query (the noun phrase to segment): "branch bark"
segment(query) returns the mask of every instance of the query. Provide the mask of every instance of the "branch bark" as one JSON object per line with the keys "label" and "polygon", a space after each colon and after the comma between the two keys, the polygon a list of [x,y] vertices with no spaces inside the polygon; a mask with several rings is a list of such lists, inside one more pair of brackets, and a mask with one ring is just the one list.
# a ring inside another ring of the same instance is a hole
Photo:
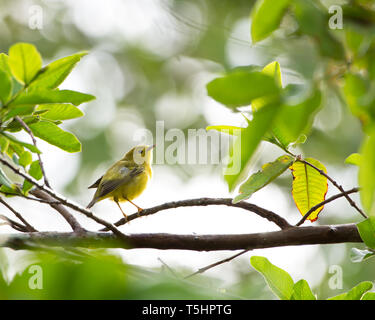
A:
{"label": "branch bark", "polygon": [[294,227],[278,231],[259,233],[245,234],[189,235],[184,235],[160,233],[142,234],[130,234],[119,237],[111,233],[95,232],[77,233],[71,232],[67,233],[55,232],[42,232],[15,234],[4,234],[0,235],[0,246],[12,248],[16,250],[27,249],[33,244],[56,247],[114,248],[132,249],[139,248],[149,248],[166,250],[171,249],[202,251],[235,250],[247,249],[247,250],[286,246],[343,243],[357,242],[362,242],[355,224],[346,224],[344,225],[328,225],[312,227]]}
{"label": "branch bark", "polygon": [[[154,214],[160,211],[182,207],[201,206],[222,205],[244,209],[254,213],[276,224],[281,229],[285,229],[293,226],[286,220],[277,214],[269,210],[260,207],[254,204],[249,203],[244,201],[234,204],[232,202],[233,198],[199,198],[195,199],[190,199],[170,202],[166,203],[146,209],[128,216],[128,219],[123,218],[118,221],[113,225],[119,226],[127,223],[137,218]],[[108,231],[107,227],[100,230],[101,231]]]}

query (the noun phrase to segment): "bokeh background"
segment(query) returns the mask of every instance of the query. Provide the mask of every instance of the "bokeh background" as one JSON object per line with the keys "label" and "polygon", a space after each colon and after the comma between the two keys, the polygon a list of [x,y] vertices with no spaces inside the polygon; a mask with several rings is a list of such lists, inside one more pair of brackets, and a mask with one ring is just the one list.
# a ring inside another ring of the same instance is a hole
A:
{"label": "bokeh background", "polygon": [[[239,114],[235,114],[207,96],[205,85],[222,72],[238,66],[251,65],[263,66],[274,60],[279,61],[282,70],[283,84],[300,83],[324,72],[325,64],[314,44],[307,39],[297,37],[282,41],[273,37],[253,46],[250,39],[250,12],[254,1],[164,0],[113,0],[105,2],[96,0],[40,1],[14,0],[0,2],[0,50],[5,53],[11,45],[20,41],[33,43],[42,54],[45,64],[55,59],[83,50],[89,51],[61,87],[86,92],[96,96],[96,100],[83,106],[84,117],[72,121],[65,127],[82,141],[82,153],[68,154],[39,140],[47,173],[54,188],[82,205],[86,205],[92,197],[92,190],[87,189],[106,169],[136,143],[136,133],[145,128],[154,133],[156,121],[164,120],[165,130],[176,128],[183,130],[204,128],[208,125],[226,124],[244,126],[246,120]],[[352,287],[362,280],[373,280],[375,267],[372,260],[355,264],[349,258],[351,244],[293,247],[257,250],[207,272],[206,285],[214,291],[225,290],[239,297],[254,298],[274,298],[261,278],[250,266],[249,259],[251,254],[266,256],[273,263],[289,272],[295,281],[305,278],[321,298],[335,295]],[[362,136],[360,124],[350,113],[333,89],[326,82],[324,106],[317,116],[308,140],[295,152],[318,159],[326,165],[329,173],[347,189],[357,185],[357,169],[344,164],[344,158],[359,149]],[[274,226],[255,215],[234,208],[218,207],[184,208],[161,212],[153,216],[138,219],[121,228],[122,232],[216,233],[245,233],[277,230]],[[221,165],[166,164],[154,165],[154,177],[148,188],[135,203],[144,208],[170,201],[198,197],[232,197],[223,179]],[[164,270],[167,266],[182,277],[206,265],[231,255],[231,252],[217,252],[163,251],[143,249],[139,250],[112,250],[128,264],[154,270]],[[301,218],[291,198],[291,173],[287,172],[270,185],[253,195],[250,201],[280,214],[293,224]],[[64,220],[46,206],[12,198],[9,202],[40,230],[70,230]],[[335,224],[360,221],[360,215],[344,200],[340,199],[326,206],[316,224]],[[256,171],[262,163],[271,161],[282,153],[271,145],[263,142],[249,170]],[[9,280],[27,264],[25,253],[5,249],[9,265],[8,274]],[[111,201],[102,201],[93,208],[98,216],[114,222],[122,215]],[[329,288],[330,267],[338,264],[343,270],[343,290]],[[32,29],[29,25],[39,9],[42,13],[42,29]],[[75,212],[76,217],[89,229],[97,230],[99,226]],[[287,17],[283,21],[284,30],[292,32],[296,25]],[[134,213],[134,207],[124,204],[125,212]],[[2,227],[0,232],[12,232],[6,227]],[[335,194],[331,186],[327,196]]]}

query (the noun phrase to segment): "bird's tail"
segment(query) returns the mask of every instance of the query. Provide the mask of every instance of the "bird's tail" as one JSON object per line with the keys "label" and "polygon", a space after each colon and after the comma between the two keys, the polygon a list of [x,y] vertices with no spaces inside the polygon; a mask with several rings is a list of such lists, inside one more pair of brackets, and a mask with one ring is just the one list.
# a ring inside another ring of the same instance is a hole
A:
{"label": "bird's tail", "polygon": [[89,204],[88,204],[86,208],[89,209],[92,207],[93,207],[97,200],[96,198],[93,198]]}

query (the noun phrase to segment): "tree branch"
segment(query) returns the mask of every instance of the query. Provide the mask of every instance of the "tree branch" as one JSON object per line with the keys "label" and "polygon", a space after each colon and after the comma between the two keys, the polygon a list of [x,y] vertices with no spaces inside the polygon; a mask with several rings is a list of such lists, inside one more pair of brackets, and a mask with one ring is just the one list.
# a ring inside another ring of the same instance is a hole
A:
{"label": "tree branch", "polygon": [[99,248],[122,248],[127,249],[142,248],[190,250],[199,251],[236,250],[249,250],[284,246],[307,245],[326,244],[356,242],[362,242],[355,224],[347,224],[343,225],[330,225],[311,227],[294,227],[279,231],[249,234],[213,235],[186,235],[161,233],[141,234],[132,234],[119,237],[111,233],[95,232],[87,232],[82,234],[71,232],[67,233],[57,232],[42,232],[18,234],[0,234],[0,246],[12,248],[17,250],[21,249],[25,249],[32,243],[45,246],[72,247]]}
{"label": "tree branch", "polygon": [[[293,227],[286,220],[277,214],[273,212],[260,207],[250,203],[244,201],[234,204],[232,202],[233,198],[198,198],[196,199],[192,199],[176,201],[166,203],[146,209],[128,216],[128,219],[123,218],[116,222],[114,226],[120,226],[140,217],[147,216],[165,210],[182,207],[200,206],[219,205],[223,205],[232,207],[241,208],[252,212],[274,223],[282,229]],[[105,228],[99,231],[109,231]]]}

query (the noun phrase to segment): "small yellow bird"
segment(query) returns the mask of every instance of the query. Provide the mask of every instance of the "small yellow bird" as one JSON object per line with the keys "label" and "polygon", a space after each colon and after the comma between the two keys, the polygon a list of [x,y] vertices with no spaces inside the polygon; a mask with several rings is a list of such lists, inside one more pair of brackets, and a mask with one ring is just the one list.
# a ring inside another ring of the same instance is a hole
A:
{"label": "small yellow bird", "polygon": [[140,145],[133,148],[125,154],[125,156],[108,169],[105,174],[101,177],[93,184],[88,188],[97,188],[92,200],[88,205],[87,208],[91,208],[96,203],[106,198],[110,198],[117,204],[125,218],[127,219],[127,216],[122,209],[119,202],[128,201],[136,207],[139,212],[144,210],[131,201],[138,197],[145,189],[149,180],[152,176],[151,162],[152,160],[152,150],[155,146]]}

